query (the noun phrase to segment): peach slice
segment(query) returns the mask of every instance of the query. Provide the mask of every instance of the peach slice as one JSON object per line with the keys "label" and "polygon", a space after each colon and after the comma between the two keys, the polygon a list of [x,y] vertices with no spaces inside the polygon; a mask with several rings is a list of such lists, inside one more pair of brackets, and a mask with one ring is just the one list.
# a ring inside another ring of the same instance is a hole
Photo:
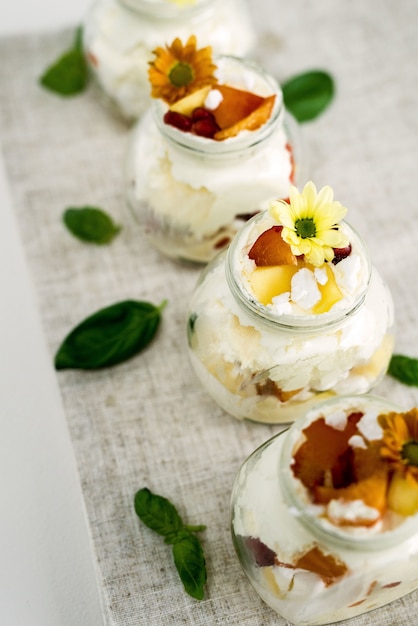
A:
{"label": "peach slice", "polygon": [[301,568],[315,573],[322,578],[326,586],[333,584],[337,580],[346,574],[348,570],[347,566],[344,562],[339,560],[331,554],[324,554],[318,546],[314,546],[305,553],[299,557],[295,564],[295,568]]}
{"label": "peach slice", "polygon": [[316,486],[324,484],[325,476],[333,470],[349,448],[348,440],[357,432],[357,422],[362,418],[362,413],[357,412],[349,414],[344,430],[338,430],[327,424],[323,417],[316,420],[303,430],[304,440],[293,455],[293,461],[292,470],[294,474],[308,489],[312,489]]}
{"label": "peach slice", "polygon": [[212,110],[218,125],[221,129],[228,128],[250,115],[254,111],[263,103],[264,98],[253,93],[225,85],[215,85],[214,88],[222,94],[223,99],[216,108]]}
{"label": "peach slice", "polygon": [[214,140],[224,140],[228,138],[233,137],[243,130],[255,130],[261,127],[269,118],[273,109],[276,95],[272,95],[264,99],[260,106],[247,116],[234,124],[217,132],[214,136]]}
{"label": "peach slice", "polygon": [[192,114],[193,110],[199,107],[202,107],[207,96],[212,87],[208,85],[180,99],[170,106],[170,110],[174,111],[181,114],[189,116]]}
{"label": "peach slice", "polygon": [[312,312],[315,314],[327,313],[335,303],[342,299],[343,295],[338,286],[335,279],[335,275],[329,265],[325,265],[328,280],[324,285],[318,284],[319,291],[321,292],[321,300],[313,307]]}
{"label": "peach slice", "polygon": [[272,227],[261,234],[254,243],[250,250],[248,255],[250,259],[254,260],[257,266],[297,265],[297,258],[292,252],[290,247],[283,239],[281,235],[282,227],[278,225]]}
{"label": "peach slice", "polygon": [[298,271],[298,267],[294,265],[280,265],[276,266],[267,266],[257,267],[251,275],[250,281],[255,297],[264,305],[271,303],[274,296],[290,291],[291,285],[291,280],[294,274]]}
{"label": "peach slice", "polygon": [[[343,488],[338,489],[322,486],[316,486],[314,490],[314,501],[317,503],[328,503],[330,500],[339,499],[346,501],[362,500],[364,504],[379,511],[382,516],[386,508],[387,476],[386,468],[381,467],[375,470],[375,474]],[[365,525],[374,524],[375,520],[360,519],[355,522],[351,522],[352,525]]]}
{"label": "peach slice", "polygon": [[391,480],[388,495],[388,505],[390,509],[404,516],[408,516],[417,513],[418,509],[418,484],[413,479],[409,479],[396,472]]}

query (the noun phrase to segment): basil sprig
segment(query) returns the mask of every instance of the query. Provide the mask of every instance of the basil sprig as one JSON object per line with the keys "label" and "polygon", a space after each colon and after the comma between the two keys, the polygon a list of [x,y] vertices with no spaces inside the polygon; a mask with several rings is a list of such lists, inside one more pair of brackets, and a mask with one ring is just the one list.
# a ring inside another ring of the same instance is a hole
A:
{"label": "basil sprig", "polygon": [[88,84],[88,69],[82,46],[82,29],[78,28],[76,32],[74,41],[72,47],[61,55],[57,60],[48,67],[39,79],[40,84],[45,88],[64,97],[75,95],[84,91]]}
{"label": "basil sprig", "polygon": [[322,70],[312,70],[297,75],[282,83],[282,88],[285,106],[290,113],[300,122],[310,121],[317,117],[329,104],[333,98],[334,94],[334,82],[331,76],[326,72]]}
{"label": "basil sprig", "polygon": [[71,207],[66,209],[63,215],[63,219],[64,223],[68,229],[74,236],[83,241],[100,245],[110,243],[113,239],[120,231],[121,227],[115,224],[110,216],[100,208],[90,206],[78,207],[80,208]]}
{"label": "basil sprig", "polygon": [[394,354],[391,359],[388,370],[388,374],[403,383],[410,386],[418,386],[418,359],[398,354]]}
{"label": "basil sprig", "polygon": [[152,493],[148,488],[143,488],[136,493],[134,500],[135,512],[145,525],[165,538],[165,543],[171,545],[175,565],[186,592],[195,599],[202,600],[204,596],[204,588],[207,578],[206,564],[202,546],[195,533],[205,530],[206,526],[202,525],[196,526],[185,525],[175,507],[168,499]]}
{"label": "basil sprig", "polygon": [[162,310],[166,304],[166,300],[158,307],[148,302],[141,301],[127,300],[112,305],[98,311],[86,319],[73,329],[64,340],[56,354],[54,363],[57,370],[68,369],[82,369],[86,370],[97,369],[112,366],[122,362],[142,351],[151,341],[156,333],[160,322]]}

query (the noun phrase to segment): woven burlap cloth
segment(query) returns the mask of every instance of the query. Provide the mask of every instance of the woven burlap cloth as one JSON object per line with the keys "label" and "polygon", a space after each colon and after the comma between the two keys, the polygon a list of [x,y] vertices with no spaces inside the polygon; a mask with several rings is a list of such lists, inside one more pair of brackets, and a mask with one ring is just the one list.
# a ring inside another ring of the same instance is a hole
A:
{"label": "woven burlap cloth", "polygon": [[[229,533],[229,500],[234,477],[245,457],[279,428],[238,422],[224,413],[203,391],[191,369],[186,351],[185,321],[188,301],[200,270],[178,265],[156,252],[144,239],[124,202],[122,163],[130,130],[102,106],[93,90],[66,101],[41,89],[36,82],[42,70],[70,44],[74,28],[64,31],[0,40],[0,135],[15,212],[36,293],[52,363],[57,346],[72,327],[97,309],[129,297],[158,303],[168,300],[160,330],[153,344],[139,356],[111,369],[93,372],[65,371],[56,373],[78,466],[106,615],[111,626],[225,625],[254,626],[286,623],[260,600],[241,571]],[[346,219],[364,235],[374,261],[393,292],[397,323],[397,352],[418,356],[417,205],[418,111],[418,1],[351,0],[291,1],[253,0],[252,9],[260,40],[253,55],[281,81],[306,69],[323,68],[332,73],[338,86],[334,103],[321,117],[301,128],[308,174],[318,185],[331,184],[337,199],[350,208]],[[169,547],[138,520],[133,507],[134,493],[143,486],[171,499],[189,524],[208,524],[202,536],[209,575],[204,601],[198,602],[186,595],[175,571]],[[62,214],[66,206],[101,205],[123,228],[111,245],[102,247],[80,243],[63,227]],[[350,621],[353,626],[372,624],[383,626],[416,623],[417,591],[385,607]],[[418,391],[386,377],[375,392],[408,408],[418,402]]]}

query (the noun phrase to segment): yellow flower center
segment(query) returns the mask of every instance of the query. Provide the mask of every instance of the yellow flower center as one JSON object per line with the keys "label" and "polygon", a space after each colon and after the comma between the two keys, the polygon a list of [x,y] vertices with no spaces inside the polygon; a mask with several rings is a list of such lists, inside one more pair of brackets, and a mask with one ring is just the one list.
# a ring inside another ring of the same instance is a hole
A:
{"label": "yellow flower center", "polygon": [[408,465],[418,466],[418,441],[414,440],[410,440],[402,446],[401,455],[404,460],[407,461]]}
{"label": "yellow flower center", "polygon": [[313,218],[302,218],[295,221],[295,230],[298,236],[302,238],[302,239],[314,237],[316,234],[316,227]]}
{"label": "yellow flower center", "polygon": [[194,79],[194,75],[193,68],[189,64],[178,61],[170,70],[168,76],[170,82],[174,87],[179,88],[188,85]]}

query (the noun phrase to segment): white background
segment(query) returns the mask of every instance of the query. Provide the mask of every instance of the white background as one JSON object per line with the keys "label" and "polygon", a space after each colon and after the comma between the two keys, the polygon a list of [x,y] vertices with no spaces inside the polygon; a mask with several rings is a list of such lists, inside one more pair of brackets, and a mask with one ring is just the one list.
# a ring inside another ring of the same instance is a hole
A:
{"label": "white background", "polygon": [[[42,332],[34,295],[15,222],[2,158],[0,153],[0,291],[1,295],[0,316],[0,427],[0,626],[100,626],[103,622],[95,570],[77,470],[56,380]],[[0,36],[50,30],[80,23],[88,6],[87,0],[16,0],[0,2]]]}
{"label": "white background", "polygon": [[18,34],[22,33],[55,29],[77,23],[81,21],[90,4],[89,0],[14,0],[11,3],[4,0],[0,3],[0,35],[9,34]]}

